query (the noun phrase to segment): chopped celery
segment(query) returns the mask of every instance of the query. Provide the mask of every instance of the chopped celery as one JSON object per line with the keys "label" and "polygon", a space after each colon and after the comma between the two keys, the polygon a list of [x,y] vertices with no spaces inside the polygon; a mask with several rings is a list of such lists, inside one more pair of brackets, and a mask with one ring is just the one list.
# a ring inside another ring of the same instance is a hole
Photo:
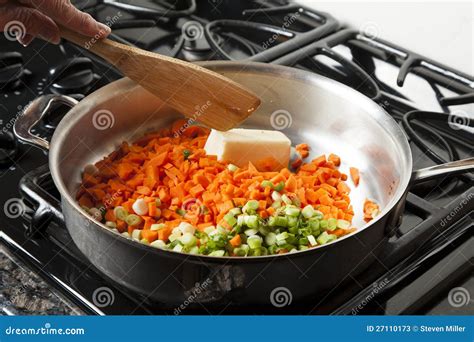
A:
{"label": "chopped celery", "polygon": [[270,187],[272,190],[274,186],[272,182],[267,180],[263,180],[265,181],[262,181],[261,186],[263,188]]}
{"label": "chopped celery", "polygon": [[191,247],[195,246],[197,242],[197,238],[191,233],[188,232],[182,235],[179,239],[182,244],[186,247]]}
{"label": "chopped celery", "polygon": [[291,235],[287,232],[283,232],[277,235],[276,236],[276,240],[279,241],[283,241],[287,239]]}
{"label": "chopped celery", "polygon": [[242,212],[240,208],[234,208],[230,210],[229,209],[229,213],[234,216],[241,214]]}
{"label": "chopped celery", "polygon": [[251,200],[246,203],[247,208],[251,210],[257,210],[259,206],[259,202],[256,200]]}
{"label": "chopped celery", "polygon": [[326,220],[322,220],[318,223],[320,224],[320,228],[323,229],[327,229],[328,227],[328,221]]}
{"label": "chopped celery", "polygon": [[271,205],[271,207],[273,207],[275,209],[279,209],[281,206],[281,200],[276,200],[278,201],[274,201]]}
{"label": "chopped celery", "polygon": [[173,251],[180,252],[184,251],[183,250],[183,246],[180,244],[176,244],[173,249]]}
{"label": "chopped celery", "polygon": [[337,236],[333,234],[329,234],[325,231],[320,235],[318,236],[317,240],[318,244],[322,245],[330,242],[338,238],[337,237]]}
{"label": "chopped celery", "polygon": [[[298,244],[301,245],[307,245],[309,242],[309,236],[307,237],[303,237],[298,240]],[[314,237],[313,238],[314,240]]]}

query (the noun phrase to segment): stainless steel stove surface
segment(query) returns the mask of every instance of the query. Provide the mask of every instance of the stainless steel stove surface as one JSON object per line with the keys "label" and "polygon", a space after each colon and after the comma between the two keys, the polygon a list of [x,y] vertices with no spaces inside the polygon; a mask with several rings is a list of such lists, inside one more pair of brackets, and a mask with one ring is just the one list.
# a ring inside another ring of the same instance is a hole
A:
{"label": "stainless steel stove surface", "polygon": [[[473,155],[474,78],[375,37],[369,37],[341,26],[331,15],[281,1],[194,1],[145,1],[123,2],[99,0],[95,1],[76,1],[77,5],[113,28],[113,39],[153,51],[191,61],[218,59],[250,60],[288,65],[312,71],[339,80],[369,96],[382,106],[402,125],[410,139],[416,169]],[[2,130],[0,136],[0,201],[3,207],[14,204],[18,210],[1,217],[0,242],[12,256],[32,269],[57,293],[84,313],[103,314],[173,314],[175,309],[159,303],[152,303],[106,279],[81,254],[73,244],[56,209],[60,198],[50,178],[46,156],[36,149],[17,143],[11,133],[15,118],[28,102],[41,94],[67,94],[79,100],[104,85],[121,77],[118,72],[89,53],[66,43],[54,46],[37,40],[27,49],[2,38],[0,57],[0,114]],[[419,185],[409,194],[407,207],[398,234],[399,248],[384,251],[383,257],[359,276],[351,275],[325,293],[317,293],[307,300],[284,307],[236,307],[231,303],[224,307],[189,306],[183,313],[214,314],[308,314],[465,314],[474,312],[473,301],[455,302],[455,292],[474,297],[473,275],[474,239],[473,234],[474,186],[472,173]],[[49,137],[67,108],[58,107],[47,121],[39,124],[36,129],[39,134]]]}

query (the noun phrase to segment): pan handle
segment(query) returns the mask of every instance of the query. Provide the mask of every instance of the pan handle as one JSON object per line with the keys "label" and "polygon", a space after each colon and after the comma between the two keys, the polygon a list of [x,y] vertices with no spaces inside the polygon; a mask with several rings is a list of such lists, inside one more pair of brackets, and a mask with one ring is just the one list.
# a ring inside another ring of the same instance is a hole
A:
{"label": "pan handle", "polygon": [[429,167],[414,171],[412,177],[412,181],[414,184],[433,179],[442,176],[451,176],[463,173],[467,171],[474,171],[474,156],[473,158],[469,158],[446,163]]}
{"label": "pan handle", "polygon": [[62,95],[44,95],[37,98],[30,103],[16,119],[13,129],[15,135],[20,141],[40,148],[46,151],[49,151],[49,143],[47,140],[36,135],[31,132],[34,126],[38,124],[45,116],[49,114],[56,104],[63,104],[72,107],[76,105],[78,101],[71,97]]}

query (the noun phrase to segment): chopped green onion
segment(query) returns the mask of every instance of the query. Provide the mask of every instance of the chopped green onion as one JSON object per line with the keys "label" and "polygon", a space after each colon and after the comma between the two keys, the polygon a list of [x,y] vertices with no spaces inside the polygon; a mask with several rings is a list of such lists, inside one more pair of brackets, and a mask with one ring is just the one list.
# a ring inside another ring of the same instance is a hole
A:
{"label": "chopped green onion", "polygon": [[212,233],[212,232],[216,230],[215,226],[209,226],[204,229],[204,233],[208,234],[208,235]]}
{"label": "chopped green onion", "polygon": [[[309,235],[308,237],[304,237],[299,239],[298,242],[299,245],[307,245],[309,242]],[[314,240],[314,237],[313,238]]]}
{"label": "chopped green onion", "polygon": [[282,182],[278,183],[274,188],[275,191],[280,192],[284,189],[285,184],[282,180]]}
{"label": "chopped green onion", "polygon": [[312,245],[310,246],[314,246],[317,245],[317,242],[314,236],[312,235],[308,235],[307,238],[308,242]]}
{"label": "chopped green onion", "polygon": [[321,219],[325,216],[324,215],[321,211],[317,210],[315,210],[314,213],[314,217],[320,219]]}
{"label": "chopped green onion", "polygon": [[188,233],[184,233],[183,236],[180,237],[179,240],[185,247],[191,247],[195,246],[197,242],[197,238],[191,233],[187,232]]}
{"label": "chopped green onion", "polygon": [[157,231],[162,229],[166,227],[167,226],[163,223],[158,223],[160,224],[153,224],[150,226],[150,230]]}
{"label": "chopped green onion", "polygon": [[276,238],[276,234],[272,232],[269,232],[265,237],[265,243],[269,246],[273,245],[275,244],[277,240]]}
{"label": "chopped green onion", "polygon": [[282,201],[286,204],[292,204],[292,202],[290,198],[285,194],[284,193],[281,197]]}
{"label": "chopped green onion", "polygon": [[281,199],[281,194],[279,192],[275,191],[273,191],[271,195],[271,196],[274,202],[275,201],[280,201]]}
{"label": "chopped green onion", "polygon": [[189,249],[188,253],[191,254],[199,254],[199,247],[195,246],[193,247],[190,249]]}
{"label": "chopped green onion", "polygon": [[271,206],[272,207],[276,209],[279,209],[281,206],[281,200],[276,200],[278,201],[274,201]]}
{"label": "chopped green onion", "polygon": [[184,210],[180,208],[179,208],[175,211],[178,215],[183,216],[187,215],[186,214],[186,210]]}
{"label": "chopped green onion", "polygon": [[223,250],[217,250],[215,251],[214,251],[208,254],[210,256],[212,256],[221,257],[225,255],[225,251]]}
{"label": "chopped green onion", "polygon": [[320,222],[319,220],[320,228],[323,229],[327,229],[328,227],[328,221],[326,220],[321,220]]}
{"label": "chopped green onion", "polygon": [[322,245],[330,242],[338,238],[337,237],[337,236],[332,234],[328,234],[325,230],[317,239],[318,244]]}
{"label": "chopped green onion", "polygon": [[261,247],[262,239],[261,237],[257,235],[254,235],[247,238],[247,243],[251,249],[255,249]]}
{"label": "chopped green onion", "polygon": [[312,205],[308,205],[304,207],[302,211],[302,215],[306,218],[311,218],[314,214],[314,209]]}
{"label": "chopped green onion", "polygon": [[331,219],[328,219],[328,225],[327,230],[332,231],[336,229],[337,227],[337,219],[333,218],[329,218]]}
{"label": "chopped green onion", "polygon": [[270,187],[272,190],[274,186],[272,182],[267,180],[263,180],[265,181],[262,181],[261,186],[263,188]]}
{"label": "chopped green onion", "polygon": [[287,239],[291,235],[287,232],[283,232],[277,235],[276,236],[276,240],[279,241],[283,241]]}
{"label": "chopped green onion", "polygon": [[147,239],[143,238],[139,241],[142,242],[140,243],[147,244],[148,246],[149,242]]}
{"label": "chopped green onion", "polygon": [[128,213],[125,209],[125,208],[121,206],[118,206],[114,208],[114,214],[116,218],[120,220],[125,221],[128,215]]}
{"label": "chopped green onion", "polygon": [[258,230],[256,229],[248,229],[244,231],[244,234],[248,236],[252,236],[257,234],[258,232]]}
{"label": "chopped green onion", "polygon": [[178,252],[182,252],[183,250],[183,246],[180,244],[176,244],[172,250]]}
{"label": "chopped green onion", "polygon": [[132,238],[139,241],[141,240],[141,230],[137,229],[136,229],[132,231]]}
{"label": "chopped green onion", "polygon": [[295,207],[291,207],[287,206],[285,209],[285,214],[289,216],[298,216],[300,213],[300,209]]}
{"label": "chopped green onion", "polygon": [[107,221],[105,224],[106,227],[111,228],[116,228],[116,223],[111,221]]}
{"label": "chopped green onion", "polygon": [[140,224],[142,221],[141,217],[137,215],[133,214],[130,214],[126,217],[125,221],[128,225],[132,226],[136,226]]}
{"label": "chopped green onion", "polygon": [[238,170],[238,167],[236,165],[232,164],[228,164],[228,166],[227,167],[230,172],[234,172]]}
{"label": "chopped green onion", "polygon": [[228,213],[224,216],[224,220],[232,227],[237,223],[237,219],[230,213]]}
{"label": "chopped green onion", "polygon": [[242,212],[240,208],[234,208],[230,210],[229,209],[229,213],[234,216],[241,214]]}
{"label": "chopped green onion", "polygon": [[150,246],[155,247],[153,248],[165,249],[166,247],[166,243],[162,240],[156,240],[151,243],[150,242]]}
{"label": "chopped green onion", "polygon": [[288,218],[288,226],[291,227],[297,227],[298,223],[298,218],[295,216],[290,216],[286,217]]}
{"label": "chopped green onion", "polygon": [[181,236],[182,235],[175,234],[170,234],[168,238],[170,242],[175,242],[173,241],[177,240],[180,241],[178,240]]}
{"label": "chopped green onion", "polygon": [[341,219],[338,219],[337,222],[337,228],[346,229],[348,229],[350,227],[351,223],[349,221]]}
{"label": "chopped green onion", "polygon": [[183,151],[183,155],[185,160],[187,160],[192,153],[190,150],[186,149],[184,150]]}

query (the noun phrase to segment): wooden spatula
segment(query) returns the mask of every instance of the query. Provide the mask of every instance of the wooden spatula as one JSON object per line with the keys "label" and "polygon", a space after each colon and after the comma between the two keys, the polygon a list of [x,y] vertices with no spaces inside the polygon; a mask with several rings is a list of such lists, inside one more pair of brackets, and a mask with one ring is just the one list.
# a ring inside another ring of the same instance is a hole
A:
{"label": "wooden spatula", "polygon": [[[126,76],[133,80],[177,110],[186,116],[201,122],[210,127],[218,130],[225,131],[235,127],[248,117],[260,104],[260,99],[248,90],[235,82],[221,75],[196,65],[176,59],[125,45],[108,39],[94,40],[60,26],[61,37],[82,47],[101,57],[112,64]],[[196,114],[197,106],[201,107],[207,104],[206,111]]]}

